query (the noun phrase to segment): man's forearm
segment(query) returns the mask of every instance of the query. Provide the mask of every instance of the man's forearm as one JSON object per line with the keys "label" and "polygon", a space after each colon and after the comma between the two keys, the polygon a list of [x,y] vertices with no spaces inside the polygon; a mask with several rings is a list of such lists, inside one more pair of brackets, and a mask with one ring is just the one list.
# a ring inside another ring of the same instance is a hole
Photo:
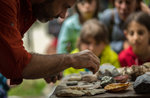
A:
{"label": "man's forearm", "polygon": [[30,79],[45,78],[55,75],[61,71],[62,71],[67,68],[69,68],[69,66],[71,63],[71,59],[69,55],[65,54],[48,55],[32,54],[32,57],[30,62],[25,68],[23,71],[23,78]]}
{"label": "man's forearm", "polygon": [[32,54],[32,57],[30,62],[24,69],[22,74],[23,78],[27,79],[31,79],[46,78],[50,78],[51,76],[55,76],[60,72],[67,68],[72,67],[77,69],[86,68],[90,70],[94,73],[97,71],[98,71],[100,62],[99,63],[99,58],[90,51],[89,50],[85,50],[78,53],[72,54],[62,54],[48,55]]}

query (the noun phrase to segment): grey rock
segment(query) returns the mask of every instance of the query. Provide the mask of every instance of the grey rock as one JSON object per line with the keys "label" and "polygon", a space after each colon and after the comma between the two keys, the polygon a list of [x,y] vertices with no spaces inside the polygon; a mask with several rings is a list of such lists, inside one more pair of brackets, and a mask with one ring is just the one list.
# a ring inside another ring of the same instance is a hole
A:
{"label": "grey rock", "polygon": [[137,78],[133,85],[133,87],[136,93],[150,93],[150,75],[146,74],[142,75],[138,77]]}
{"label": "grey rock", "polygon": [[106,90],[102,89],[94,89],[80,90],[66,89],[62,89],[64,90],[61,90],[57,92],[56,91],[56,96],[59,97],[74,97],[87,96],[91,96],[99,94],[102,94],[106,92]]}
{"label": "grey rock", "polygon": [[79,90],[66,89],[62,89],[64,90],[61,90],[57,92],[56,91],[56,96],[61,97],[71,97],[69,96],[73,97],[77,97],[85,95],[85,93]]}
{"label": "grey rock", "polygon": [[92,75],[88,74],[89,75],[83,75],[81,79],[83,81],[90,82],[90,83],[98,81],[97,76],[96,75]]}
{"label": "grey rock", "polygon": [[86,96],[91,96],[99,94],[102,94],[106,92],[106,90],[102,89],[92,89],[90,90],[82,90],[82,92],[84,92]]}
{"label": "grey rock", "polygon": [[78,82],[76,81],[69,81],[65,84],[68,86],[73,86],[78,85]]}
{"label": "grey rock", "polygon": [[108,76],[103,76],[105,77],[102,77],[101,81],[101,85],[103,88],[107,85],[113,83],[115,83],[115,81],[112,77]]}
{"label": "grey rock", "polygon": [[97,73],[97,78],[100,79],[101,79],[102,76],[109,76],[114,77],[120,75],[120,74],[116,68],[112,65],[108,63],[101,65],[99,71]]}

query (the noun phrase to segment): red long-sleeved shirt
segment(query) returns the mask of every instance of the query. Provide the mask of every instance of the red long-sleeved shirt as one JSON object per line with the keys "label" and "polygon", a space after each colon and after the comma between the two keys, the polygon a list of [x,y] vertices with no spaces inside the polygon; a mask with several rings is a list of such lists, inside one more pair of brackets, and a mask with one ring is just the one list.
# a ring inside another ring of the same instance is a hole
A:
{"label": "red long-sleeved shirt", "polygon": [[24,34],[34,22],[35,20],[35,19],[32,15],[32,8],[30,0],[0,0],[0,73],[1,73],[6,77],[10,79],[11,79],[11,84],[18,84],[22,82],[22,72],[24,68],[29,62],[31,58],[31,54],[26,51],[23,46],[23,43],[22,38]]}
{"label": "red long-sleeved shirt", "polygon": [[144,61],[144,62],[139,59],[134,52],[133,53],[132,47],[130,47],[127,49],[122,51],[119,55],[119,60],[122,67],[131,67],[133,65],[141,65],[146,62],[150,62],[150,58],[146,61]]}

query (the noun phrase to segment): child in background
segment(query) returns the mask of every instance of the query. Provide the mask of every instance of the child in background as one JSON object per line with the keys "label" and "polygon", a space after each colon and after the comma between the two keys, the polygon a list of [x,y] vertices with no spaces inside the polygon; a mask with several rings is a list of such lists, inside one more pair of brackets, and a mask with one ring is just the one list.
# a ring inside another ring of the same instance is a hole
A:
{"label": "child in background", "polygon": [[76,47],[77,40],[80,34],[80,31],[82,27],[83,23],[85,23],[87,20],[95,18],[98,19],[100,19],[99,6],[99,1],[101,0],[77,0],[77,1],[74,8],[75,8],[76,13],[72,16],[65,20],[60,31],[60,33],[58,38],[57,53],[61,54],[64,53],[69,53],[75,49]]}
{"label": "child in background", "polygon": [[[110,47],[108,39],[108,32],[106,27],[101,23],[97,20],[95,19],[91,19],[84,23],[82,30],[81,30],[79,39],[77,47],[72,53],[76,53],[80,51],[88,49],[92,51],[94,54],[100,58],[100,65],[105,63],[109,63],[113,65],[118,68],[120,66],[118,58],[118,56]],[[69,68],[64,71],[64,75],[68,75],[74,73],[79,73],[80,71],[84,71],[84,69],[77,70],[73,68]]]}
{"label": "child in background", "polygon": [[120,53],[121,51],[122,50],[128,48],[129,44],[127,42],[125,38],[125,36],[123,32],[123,28],[122,28],[124,24],[124,23],[127,18],[131,13],[139,11],[143,11],[147,13],[150,13],[150,10],[146,4],[142,2],[144,0],[111,0],[115,7],[116,8],[111,9],[107,9],[101,14],[101,18],[100,18],[103,23],[108,27],[109,33],[109,38],[111,47],[115,52]]}
{"label": "child in background", "polygon": [[119,54],[119,59],[122,67],[128,66],[129,67],[133,65],[140,65],[146,62],[149,62],[150,60],[150,15],[147,15],[149,14],[142,12],[138,12],[140,13],[134,13],[129,16],[125,23],[125,28],[124,33],[130,45],[131,46],[127,49],[123,51]]}

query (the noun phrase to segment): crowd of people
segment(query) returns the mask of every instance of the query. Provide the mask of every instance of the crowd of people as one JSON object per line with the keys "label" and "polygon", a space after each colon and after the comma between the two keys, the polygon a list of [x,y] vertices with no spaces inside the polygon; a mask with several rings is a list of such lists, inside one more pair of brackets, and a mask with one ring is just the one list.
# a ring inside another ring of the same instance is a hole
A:
{"label": "crowd of people", "polygon": [[[62,28],[60,29],[60,33],[58,38],[57,51],[56,53],[69,53],[73,54],[86,49],[91,50],[100,60],[100,65],[104,64],[105,63],[109,63],[113,65],[118,68],[121,67],[129,67],[133,65],[140,65],[144,63],[145,62],[149,62],[150,60],[149,49],[149,20],[150,10],[148,6],[145,1],[139,0],[108,0],[107,4],[103,4],[107,6],[104,11],[100,10],[101,6],[104,1],[102,0],[78,0],[74,8],[76,12],[70,17],[66,19],[62,25]],[[64,71],[64,76],[74,73],[79,73],[83,71],[86,71],[86,69],[79,69],[69,68]],[[107,5],[114,5],[113,6],[113,8],[109,6]],[[144,29],[141,27],[145,27]],[[99,5],[95,5],[98,4],[99,2]]]}
{"label": "crowd of people", "polygon": [[[105,63],[109,63],[113,65],[117,68],[122,67],[129,67],[133,65],[140,65],[146,62],[150,62],[150,46],[149,48],[150,40],[150,13],[149,4],[147,4],[147,0],[15,0],[12,2],[8,0],[2,0],[0,3],[1,8],[0,15],[1,19],[0,20],[0,55],[1,53],[0,60],[0,74],[2,78],[1,81],[0,95],[2,98],[7,95],[7,91],[9,88],[6,78],[10,79],[10,84],[20,84],[23,79],[33,79],[44,78],[47,83],[55,81],[61,77],[61,74],[56,74],[63,71],[64,75],[68,75],[74,73],[79,73],[82,71],[91,71],[94,73],[98,70],[100,65]],[[29,53],[24,49],[23,44],[22,38],[24,34],[35,21],[37,19],[42,22],[46,22],[53,19],[59,17],[64,19],[60,20],[56,20],[49,22],[49,33],[54,35],[54,39],[52,44],[49,47],[47,51],[48,55]],[[74,6],[67,14],[67,9],[74,5]],[[52,53],[54,55],[49,55]],[[51,52],[51,48],[53,51]]]}

